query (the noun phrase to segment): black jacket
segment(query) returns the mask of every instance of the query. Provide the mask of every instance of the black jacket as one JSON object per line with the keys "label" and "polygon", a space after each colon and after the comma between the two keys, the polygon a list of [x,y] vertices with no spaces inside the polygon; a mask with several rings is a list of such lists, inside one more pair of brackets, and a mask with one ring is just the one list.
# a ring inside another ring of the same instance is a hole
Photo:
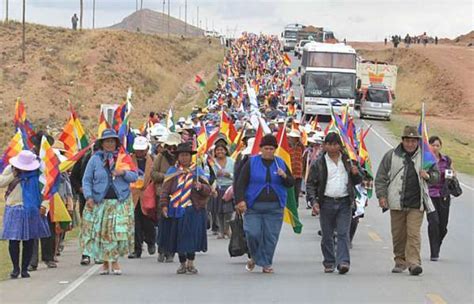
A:
{"label": "black jacket", "polygon": [[[307,200],[313,204],[317,203],[321,204],[323,200],[326,187],[328,174],[327,169],[327,165],[325,159],[326,151],[319,156],[319,157],[312,165],[309,172],[308,179],[306,185],[306,190]],[[351,166],[350,161],[347,155],[343,153],[342,156],[342,160],[349,177],[348,180],[348,190],[350,201],[353,202],[355,198],[355,185],[356,185],[362,182],[362,174],[353,175],[350,170]]]}

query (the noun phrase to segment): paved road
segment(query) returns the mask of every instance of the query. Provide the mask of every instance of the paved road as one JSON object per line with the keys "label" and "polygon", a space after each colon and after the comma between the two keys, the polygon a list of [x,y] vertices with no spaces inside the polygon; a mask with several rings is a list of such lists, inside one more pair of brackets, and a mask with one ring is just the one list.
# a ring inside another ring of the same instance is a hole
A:
{"label": "paved road", "polygon": [[[440,262],[430,262],[428,241],[425,221],[423,228],[422,252],[424,273],[418,277],[412,277],[407,274],[392,274],[392,250],[388,214],[382,214],[374,198],[370,202],[366,216],[360,223],[351,254],[352,263],[350,272],[343,276],[336,273],[324,275],[321,264],[322,258],[319,245],[320,239],[316,234],[319,227],[318,220],[302,207],[300,213],[304,226],[302,235],[295,235],[285,223],[274,261],[275,275],[266,275],[257,270],[252,274],[244,270],[245,258],[228,258],[227,240],[218,240],[209,235],[209,252],[197,256],[196,265],[201,273],[196,276],[174,274],[178,264],[158,264],[155,257],[145,255],[141,260],[122,260],[123,276],[99,276],[97,272],[98,266],[82,267],[78,265],[77,244],[69,244],[57,269],[49,270],[43,268],[32,274],[32,279],[4,281],[0,283],[0,303],[232,303],[437,303],[473,303],[473,229],[472,222],[473,210],[471,199],[473,195],[472,188],[465,188],[465,195],[453,200],[448,235],[442,249]],[[358,121],[362,124],[372,123],[373,129],[366,140],[375,170],[383,155],[398,140],[383,127],[383,121]],[[472,177],[460,176],[466,185],[474,185]]]}

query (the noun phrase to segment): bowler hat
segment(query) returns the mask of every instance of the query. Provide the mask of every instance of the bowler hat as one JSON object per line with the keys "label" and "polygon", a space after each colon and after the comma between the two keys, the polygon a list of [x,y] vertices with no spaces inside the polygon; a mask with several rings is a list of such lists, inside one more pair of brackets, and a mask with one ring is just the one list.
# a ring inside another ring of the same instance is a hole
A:
{"label": "bowler hat", "polygon": [[193,150],[192,143],[190,142],[184,142],[186,143],[182,143],[178,144],[177,148],[173,153],[177,155],[181,153],[189,153],[192,155],[196,154],[197,152]]}
{"label": "bowler hat", "polygon": [[418,131],[418,128],[414,126],[405,126],[404,131],[403,129],[402,139],[405,138],[421,138],[421,137]]}
{"label": "bowler hat", "polygon": [[103,131],[100,138],[98,139],[102,141],[103,140],[111,138],[119,139],[119,138],[115,130],[108,128]]}

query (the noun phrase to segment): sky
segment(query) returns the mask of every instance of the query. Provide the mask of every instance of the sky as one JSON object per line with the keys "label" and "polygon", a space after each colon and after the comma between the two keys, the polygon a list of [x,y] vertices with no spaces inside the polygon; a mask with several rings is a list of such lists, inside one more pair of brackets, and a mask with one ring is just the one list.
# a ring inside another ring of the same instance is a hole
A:
{"label": "sky", "polygon": [[[379,41],[394,34],[404,36],[408,33],[418,35],[424,32],[432,36],[452,38],[470,31],[474,29],[473,0],[293,0],[187,0],[188,12],[188,22],[195,25],[198,5],[201,28],[215,29],[226,35],[237,35],[243,31],[277,34],[281,33],[285,25],[291,23],[298,23],[323,27],[334,31],[336,38],[352,41]],[[27,6],[26,21],[47,25],[69,27],[72,13],[79,13],[79,0],[26,0]],[[96,0],[96,27],[105,27],[117,23],[136,10],[136,0]],[[22,0],[9,0],[9,19],[21,20]],[[185,0],[170,0],[171,15],[184,20],[184,8]],[[92,27],[92,0],[84,0],[84,28]],[[163,0],[143,0],[143,7],[162,12]],[[4,18],[6,0],[1,0],[0,17]],[[168,0],[165,0],[167,11]]]}

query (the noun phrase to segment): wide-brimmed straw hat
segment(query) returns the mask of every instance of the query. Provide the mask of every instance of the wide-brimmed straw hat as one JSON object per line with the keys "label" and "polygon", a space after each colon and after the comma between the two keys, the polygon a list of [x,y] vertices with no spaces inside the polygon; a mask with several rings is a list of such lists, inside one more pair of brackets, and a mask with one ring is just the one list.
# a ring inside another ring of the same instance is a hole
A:
{"label": "wide-brimmed straw hat", "polygon": [[175,146],[179,145],[182,142],[181,137],[178,133],[170,133],[163,137],[163,143],[166,145],[171,146]]}
{"label": "wide-brimmed straw hat", "polygon": [[9,160],[9,163],[14,167],[21,170],[26,171],[32,171],[36,170],[40,167],[40,163],[36,155],[32,152],[28,150],[22,150],[17,156],[13,157]]}

